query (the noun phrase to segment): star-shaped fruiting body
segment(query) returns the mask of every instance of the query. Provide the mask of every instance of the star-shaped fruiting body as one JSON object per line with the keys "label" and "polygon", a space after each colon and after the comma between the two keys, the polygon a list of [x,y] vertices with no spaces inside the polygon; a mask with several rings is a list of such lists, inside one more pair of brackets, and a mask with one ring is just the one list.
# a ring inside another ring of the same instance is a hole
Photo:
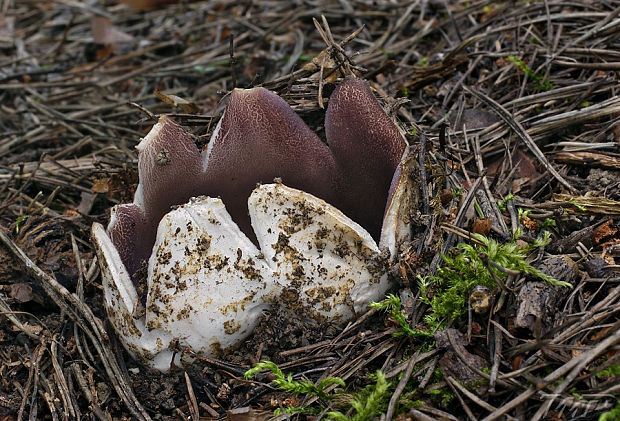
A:
{"label": "star-shaped fruiting body", "polygon": [[[187,131],[164,115],[139,145],[139,184],[133,203],[114,207],[107,233],[97,224],[92,229],[102,268],[108,314],[128,349],[161,370],[170,356],[170,342],[180,342],[198,352],[212,354],[235,344],[250,333],[261,311],[272,305],[284,305],[322,320],[347,321],[371,301],[380,299],[389,286],[381,247],[393,254],[397,243],[407,236],[406,203],[407,191],[412,189],[409,172],[412,160],[403,156],[408,146],[398,129],[383,110],[365,81],[349,76],[331,94],[325,120],[326,145],[280,97],[264,88],[235,89],[205,151],[200,152]],[[136,311],[141,302],[131,279],[144,261],[148,261],[146,315]]]}

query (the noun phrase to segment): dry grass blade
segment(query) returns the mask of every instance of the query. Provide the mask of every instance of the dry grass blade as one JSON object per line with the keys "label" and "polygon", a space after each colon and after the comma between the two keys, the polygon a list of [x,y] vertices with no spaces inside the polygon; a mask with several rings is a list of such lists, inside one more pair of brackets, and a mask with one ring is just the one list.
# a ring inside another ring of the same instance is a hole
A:
{"label": "dry grass blade", "polygon": [[484,102],[492,108],[498,115],[517,135],[545,168],[548,171],[563,185],[571,192],[577,191],[558,173],[532,139],[520,123],[514,119],[508,111],[497,102],[485,95],[471,88],[464,86],[464,89]]}
{"label": "dry grass blade", "polygon": [[142,420],[151,420],[148,415],[133,393],[132,388],[128,385],[117,361],[117,355],[108,347],[107,334],[96,319],[89,308],[84,305],[76,296],[68,291],[54,279],[37,267],[11,239],[0,228],[0,240],[31,275],[37,279],[40,285],[54,301],[86,334],[95,348],[100,358],[100,362],[104,366],[110,381],[115,387],[116,391],[132,413],[135,418]]}
{"label": "dry grass blade", "polygon": [[[608,350],[620,341],[620,327],[616,327],[613,334],[602,341],[598,345],[592,349],[571,360],[542,379],[536,388],[529,388],[524,392],[512,400],[496,410],[483,419],[483,421],[492,421],[499,418],[516,406],[522,403],[534,394],[539,389],[557,380],[562,376],[566,376],[559,386],[554,389],[555,393],[562,393],[566,388],[578,374],[582,370],[594,359]],[[542,412],[537,412],[534,419],[540,419]],[[551,400],[555,399],[551,396]]]}

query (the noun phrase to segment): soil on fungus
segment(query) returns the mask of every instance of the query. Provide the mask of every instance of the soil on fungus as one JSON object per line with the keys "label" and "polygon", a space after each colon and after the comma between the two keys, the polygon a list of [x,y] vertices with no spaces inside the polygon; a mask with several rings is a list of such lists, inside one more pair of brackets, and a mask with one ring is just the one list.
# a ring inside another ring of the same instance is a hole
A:
{"label": "soil on fungus", "polygon": [[[80,2],[49,0],[4,0],[0,10],[0,420],[45,419],[192,419],[267,420],[278,410],[300,419],[509,419],[558,420],[620,419],[620,131],[618,2],[561,1],[529,2],[373,2],[358,0],[299,2],[230,2],[199,0],[92,0]],[[264,86],[282,96],[325,141],[324,116],[329,97],[342,78],[352,73],[366,80],[383,107],[405,135],[420,166],[414,176],[420,190],[411,194],[412,237],[390,262],[393,295],[344,326],[315,320],[281,306],[264,313],[255,332],[236,348],[212,357],[195,355],[195,364],[162,374],[141,366],[123,349],[105,315],[101,276],[90,235],[92,222],[107,224],[112,205],[131,202],[138,181],[136,144],[164,113],[188,129],[204,150],[222,114],[228,94],[236,87]],[[247,380],[244,375],[256,362],[274,361],[285,375],[284,382],[267,369]],[[322,389],[300,388],[304,380],[316,385],[335,377],[341,379]]]}

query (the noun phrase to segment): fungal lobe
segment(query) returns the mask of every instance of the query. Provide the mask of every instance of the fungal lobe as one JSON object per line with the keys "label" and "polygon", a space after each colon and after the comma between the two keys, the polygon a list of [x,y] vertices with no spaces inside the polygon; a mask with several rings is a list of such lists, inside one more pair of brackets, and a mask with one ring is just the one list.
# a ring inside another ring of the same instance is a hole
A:
{"label": "fungal lobe", "polygon": [[[104,304],[109,318],[127,350],[152,367],[164,371],[187,356],[197,354],[216,355],[237,344],[251,332],[265,310],[276,304],[319,321],[343,324],[385,294],[391,284],[387,274],[387,256],[394,256],[399,244],[410,235],[409,214],[415,206],[417,156],[410,155],[402,159],[407,144],[364,82],[355,78],[346,78],[332,94],[326,114],[326,145],[280,97],[264,89],[234,90],[206,150],[201,153],[189,133],[168,117],[162,117],[138,146],[140,183],[132,203],[114,207],[107,234],[101,225],[94,222],[92,232],[103,278]],[[135,273],[148,260],[147,297],[139,297]],[[192,353],[176,352],[188,346]],[[272,183],[277,176],[283,183]]]}
{"label": "fungal lobe", "polygon": [[250,223],[247,204],[248,198],[258,183],[271,183],[277,176],[287,186],[307,192],[331,204],[365,228],[378,241],[391,182],[406,145],[404,138],[376,100],[367,83],[360,79],[348,76],[336,89],[330,98],[326,118],[326,146],[281,97],[263,88],[232,91],[224,114],[215,130],[207,149],[201,154],[189,133],[165,115],[138,145],[140,182],[132,205],[117,206],[107,230],[130,274],[140,267],[140,261],[151,255],[159,222],[172,206],[185,203],[190,197],[202,195],[221,198],[227,210],[245,235],[257,245],[257,240]]}
{"label": "fungal lobe", "polygon": [[170,210],[170,206],[186,202],[189,197],[197,195],[201,193],[202,162],[201,155],[189,133],[179,125],[166,116],[162,116],[159,121],[147,135],[136,147],[139,154],[139,174],[140,182],[133,201],[143,210],[150,223],[154,223],[155,230],[162,216]]}
{"label": "fungal lobe", "polygon": [[140,267],[141,260],[148,259],[150,253],[148,250],[148,244],[142,244],[146,239],[147,232],[145,218],[143,213],[139,206],[134,204],[123,204],[115,207],[112,212],[108,230],[109,235],[119,254],[129,274],[134,274]]}
{"label": "fungal lobe", "polygon": [[341,182],[339,193],[341,203],[336,205],[343,212],[366,228],[375,239],[379,238],[384,211],[388,197],[388,193],[395,171],[405,152],[406,142],[390,118],[383,110],[371,91],[367,83],[360,79],[349,77],[335,89],[330,99],[326,115],[325,128],[330,149],[337,163]]}
{"label": "fungal lobe", "polygon": [[246,90],[238,89],[233,91],[225,112],[208,147],[205,158],[205,168],[206,193],[221,197],[231,215],[246,235],[255,240],[254,234],[250,227],[247,205],[248,196],[258,183],[271,183],[276,178],[280,178],[283,184],[305,191],[330,202],[334,199],[336,170],[334,160],[328,148],[318,137],[288,105],[284,100],[274,93],[263,88],[255,88]]}

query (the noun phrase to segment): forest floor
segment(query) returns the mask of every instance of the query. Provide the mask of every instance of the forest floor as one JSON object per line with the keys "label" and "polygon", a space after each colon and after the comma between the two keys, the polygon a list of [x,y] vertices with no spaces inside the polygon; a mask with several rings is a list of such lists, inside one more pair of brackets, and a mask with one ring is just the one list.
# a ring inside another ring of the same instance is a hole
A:
{"label": "forest floor", "polygon": [[[565,1],[515,2],[317,0],[299,1],[31,0],[0,0],[0,417],[2,421],[29,419],[206,419],[255,420],[296,418],[429,420],[496,419],[541,420],[620,419],[620,6],[618,2]],[[351,73],[363,78],[420,157],[420,197],[410,240],[391,263],[392,294],[345,328],[312,322],[278,308],[265,313],[257,329],[237,350],[215,358],[199,356],[193,365],[162,375],[135,362],[119,343],[104,311],[102,278],[90,232],[94,221],[107,225],[112,205],[131,202],[138,180],[136,145],[161,115],[169,115],[193,133],[200,148],[205,148],[233,88],[263,86],[278,93],[321,136],[326,103],[341,79]],[[247,379],[243,374],[259,361],[273,361],[291,381],[267,370]]]}

